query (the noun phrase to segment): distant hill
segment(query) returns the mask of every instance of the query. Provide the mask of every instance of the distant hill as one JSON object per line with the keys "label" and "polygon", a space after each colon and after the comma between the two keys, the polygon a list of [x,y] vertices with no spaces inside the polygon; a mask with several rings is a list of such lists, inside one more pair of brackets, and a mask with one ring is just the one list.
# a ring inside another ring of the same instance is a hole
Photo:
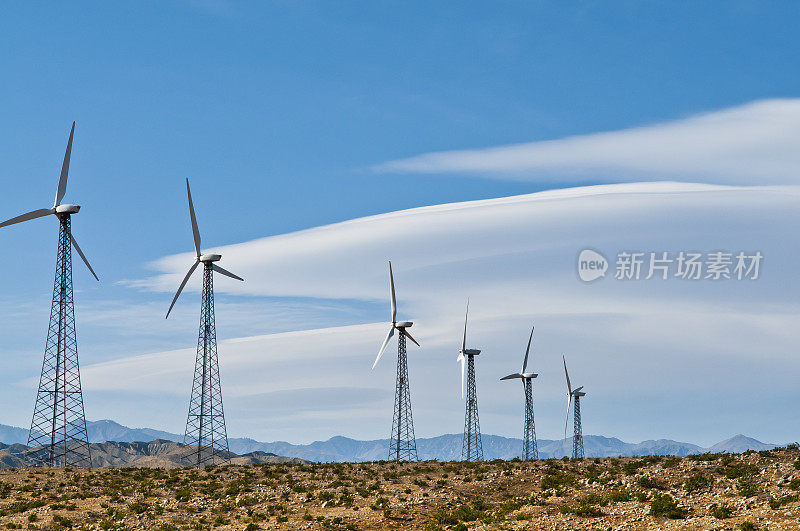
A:
{"label": "distant hill", "polygon": [[21,428],[0,424],[0,442],[7,444],[27,444],[29,430]]}
{"label": "distant hill", "polygon": [[747,450],[769,450],[775,447],[775,445],[763,443],[752,438],[740,434],[718,443],[709,448],[708,451],[713,452],[741,453]]}
{"label": "distant hill", "polygon": [[153,441],[159,439],[183,443],[183,435],[173,434],[168,432],[147,428],[129,428],[110,420],[101,420],[99,421],[87,421],[87,429],[90,442],[98,442],[111,441],[122,442]]}
{"label": "distant hill", "polygon": [[[362,441],[341,436],[336,436],[324,441],[318,441],[307,444],[294,444],[287,442],[261,442],[248,438],[229,438],[230,451],[241,456],[262,452],[267,455],[289,456],[311,461],[323,462],[334,461],[342,462],[375,461],[387,458],[389,441],[384,439]],[[738,435],[707,448],[693,444],[665,439],[649,440],[638,443],[628,443],[619,439],[587,434],[584,438],[585,453],[589,457],[634,456],[641,455],[675,455],[682,456],[706,452],[718,452],[739,453],[749,450],[766,450],[776,446],[742,435]],[[160,441],[183,442],[183,435],[147,428],[130,428],[109,420],[86,422],[90,442],[99,443],[107,441],[125,443]],[[441,461],[458,460],[461,454],[461,434],[447,434],[435,437],[417,439],[418,457],[423,460],[437,459]],[[522,443],[520,439],[491,435],[483,435],[482,440],[485,459],[511,459],[519,456]],[[572,438],[559,440],[541,439],[537,440],[540,458],[559,458],[571,454]],[[27,444],[28,430],[0,424],[0,441],[7,444]]]}
{"label": "distant hill", "polygon": [[[87,430],[90,443],[108,441],[125,442],[150,441],[161,439],[177,442],[183,442],[183,436],[149,428],[130,428],[109,420],[102,420],[98,421],[87,421]],[[0,441],[6,444],[27,444],[29,430],[12,426],[0,424]]]}
{"label": "distant hill", "polygon": [[[90,448],[93,466],[113,468],[118,467],[150,467],[173,468],[191,466],[194,448],[172,441],[160,439],[149,442],[113,442],[91,443]],[[301,463],[306,461],[293,457],[284,457],[269,453],[261,452],[255,452],[240,456],[229,452],[226,456],[235,464],[290,463]],[[9,468],[26,466],[24,452],[28,448],[20,444],[0,445],[0,468]]]}

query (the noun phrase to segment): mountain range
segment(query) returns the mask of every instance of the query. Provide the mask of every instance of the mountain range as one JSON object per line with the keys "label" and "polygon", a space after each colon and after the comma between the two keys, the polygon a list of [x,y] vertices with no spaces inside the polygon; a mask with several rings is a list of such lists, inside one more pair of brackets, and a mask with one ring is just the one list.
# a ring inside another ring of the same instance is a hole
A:
{"label": "mountain range", "polygon": [[[340,436],[336,436],[324,441],[318,441],[307,444],[294,444],[287,442],[261,442],[248,438],[229,438],[229,447],[231,452],[242,455],[258,452],[280,456],[294,457],[317,462],[342,462],[375,461],[387,458],[389,440],[383,439],[362,441]],[[628,443],[619,439],[587,434],[584,438],[585,456],[591,457],[633,456],[642,455],[685,455],[709,452],[741,453],[747,450],[767,450],[776,446],[742,435],[737,435],[706,448],[694,444],[665,439],[649,440],[638,443]],[[123,443],[162,441],[183,442],[183,435],[147,428],[130,428],[109,420],[86,422],[90,442],[97,443],[108,441]],[[459,459],[461,454],[461,434],[447,434],[430,438],[420,438],[416,440],[419,459],[447,461]],[[519,456],[522,443],[521,439],[490,435],[482,435],[484,459],[511,459]],[[559,458],[571,454],[572,439],[558,440],[539,439],[537,443],[540,458]],[[7,445],[26,444],[29,430],[0,424],[0,441]]]}
{"label": "mountain range", "polygon": [[[231,448],[240,453],[258,450],[271,452],[280,455],[297,457],[311,461],[373,461],[387,458],[388,439],[363,441],[337,436],[327,440],[314,442],[306,445],[298,445],[285,442],[262,443],[248,439],[230,440]],[[585,456],[590,457],[605,457],[651,455],[676,455],[680,456],[708,452],[719,452],[738,453],[748,450],[766,450],[776,447],[742,435],[738,435],[707,448],[693,444],[664,439],[646,441],[638,443],[627,443],[619,439],[587,434],[584,438]],[[460,459],[462,434],[447,434],[435,437],[416,439],[419,459],[447,461]],[[484,460],[519,458],[522,443],[521,439],[490,435],[482,435]],[[540,458],[561,458],[572,453],[572,438],[559,440],[538,439],[537,444]]]}

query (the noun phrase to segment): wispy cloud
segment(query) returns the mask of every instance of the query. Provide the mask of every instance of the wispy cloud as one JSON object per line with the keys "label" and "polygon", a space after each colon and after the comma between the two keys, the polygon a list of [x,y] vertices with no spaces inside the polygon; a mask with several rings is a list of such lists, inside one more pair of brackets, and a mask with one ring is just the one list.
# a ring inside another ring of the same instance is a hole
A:
{"label": "wispy cloud", "polygon": [[559,139],[477,149],[434,152],[383,163],[374,168],[379,172],[450,173],[464,173],[500,179],[555,182],[608,179],[618,182],[663,179],[741,184],[798,183],[800,177],[800,99],[770,99],[672,121],[628,129],[567,137]]}

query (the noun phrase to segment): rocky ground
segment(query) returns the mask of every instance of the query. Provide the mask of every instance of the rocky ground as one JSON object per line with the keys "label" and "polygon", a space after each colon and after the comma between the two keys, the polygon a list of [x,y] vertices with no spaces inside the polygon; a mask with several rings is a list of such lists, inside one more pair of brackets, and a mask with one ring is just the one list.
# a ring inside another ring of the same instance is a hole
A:
{"label": "rocky ground", "polygon": [[205,468],[9,469],[0,471],[0,527],[36,529],[152,529],[164,531],[182,529],[443,529],[743,529],[800,529],[800,451],[793,447],[738,455],[704,454],[698,456],[536,461],[497,461],[473,464],[454,462],[327,464],[287,463],[218,466]]}

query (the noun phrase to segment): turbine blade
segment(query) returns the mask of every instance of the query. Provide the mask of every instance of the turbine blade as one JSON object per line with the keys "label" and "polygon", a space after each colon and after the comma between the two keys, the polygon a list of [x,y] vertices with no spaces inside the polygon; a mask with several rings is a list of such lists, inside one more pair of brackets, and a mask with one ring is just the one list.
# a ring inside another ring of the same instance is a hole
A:
{"label": "turbine blade", "polygon": [[462,342],[462,352],[465,350],[467,329],[468,313],[469,304],[469,300],[468,298],[467,303],[465,317],[465,321],[463,337]]}
{"label": "turbine blade", "polygon": [[373,365],[371,369],[374,369],[381,357],[384,352],[387,345],[394,333],[395,328],[392,326],[389,331],[381,347]]}
{"label": "turbine blade", "polygon": [[461,396],[463,400],[465,396],[465,365],[466,359],[462,352],[456,360],[461,363]]}
{"label": "turbine blade", "polygon": [[534,330],[533,326],[531,332],[529,339],[529,340],[526,351],[522,368],[521,373],[525,373],[527,365],[532,338]]}
{"label": "turbine blade", "polygon": [[96,280],[99,281],[99,279],[82,251],[73,235],[70,232],[70,236],[72,244],[75,249],[89,270]]}
{"label": "turbine blade", "polygon": [[194,243],[196,252],[196,256],[199,258],[201,254],[200,248],[201,246],[201,240],[197,223],[191,194],[189,184],[188,178],[186,178],[187,191],[190,214],[191,221],[193,233]]}
{"label": "turbine blade", "polygon": [[581,391],[584,387],[585,386],[581,386],[573,390],[573,393],[576,393]]}
{"label": "turbine blade", "polygon": [[420,344],[408,333],[406,329],[403,329],[403,332],[406,336],[407,337],[419,347],[420,347]]}
{"label": "turbine blade", "polygon": [[565,423],[564,434],[564,438],[566,441],[567,426],[569,417],[569,413],[572,397],[570,393],[568,400],[568,404],[566,414]]}
{"label": "turbine blade", "polygon": [[396,298],[395,289],[392,270],[391,261],[389,261],[390,281],[390,299],[391,317],[391,321],[393,324],[396,323]]}
{"label": "turbine blade", "polygon": [[54,207],[59,206],[66,191],[68,174],[74,133],[75,122],[73,122],[64,158],[55,200]]}
{"label": "turbine blade", "polygon": [[166,315],[164,319],[168,318],[168,317],[180,294],[184,288],[189,279],[199,264],[199,260],[196,260],[187,273],[179,287],[174,297]]}
{"label": "turbine blade", "polygon": [[571,394],[572,390],[568,373],[565,358],[562,354],[562,357],[564,365],[566,379],[566,383],[568,388],[568,394],[572,395]]}
{"label": "turbine blade", "polygon": [[10,219],[1,223],[0,222],[0,227],[7,226],[45,216],[50,214],[54,214],[54,209],[41,209],[33,211],[18,216]]}
{"label": "turbine blade", "polygon": [[501,378],[500,380],[507,380],[517,378],[523,378],[521,374],[515,373]]}
{"label": "turbine blade", "polygon": [[240,281],[244,281],[244,279],[228,271],[221,267],[216,264],[212,264],[212,270],[213,270],[221,274]]}

